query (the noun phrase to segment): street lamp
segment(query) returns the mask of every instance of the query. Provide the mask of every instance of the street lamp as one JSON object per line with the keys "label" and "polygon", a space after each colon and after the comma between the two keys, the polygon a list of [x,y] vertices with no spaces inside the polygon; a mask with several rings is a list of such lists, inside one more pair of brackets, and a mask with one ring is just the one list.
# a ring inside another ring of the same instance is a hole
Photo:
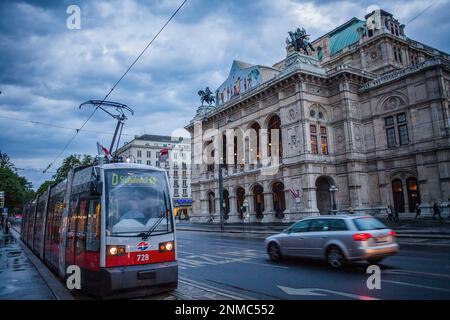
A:
{"label": "street lamp", "polygon": [[[223,173],[222,171],[223,167],[223,163],[224,162],[219,159],[219,195],[220,217],[220,226],[222,233],[224,230],[224,209],[225,203],[224,205],[223,188]],[[217,141],[219,141],[220,129],[221,116],[220,111],[217,115],[216,120],[218,132]],[[228,114],[226,124],[232,123],[231,122],[231,118]],[[218,144],[218,150],[216,151],[219,151],[221,147]]]}
{"label": "street lamp", "polygon": [[334,185],[332,185],[329,189],[330,193],[331,191],[332,199],[332,211],[334,215],[336,214],[337,210],[335,195],[335,194],[339,189]]}

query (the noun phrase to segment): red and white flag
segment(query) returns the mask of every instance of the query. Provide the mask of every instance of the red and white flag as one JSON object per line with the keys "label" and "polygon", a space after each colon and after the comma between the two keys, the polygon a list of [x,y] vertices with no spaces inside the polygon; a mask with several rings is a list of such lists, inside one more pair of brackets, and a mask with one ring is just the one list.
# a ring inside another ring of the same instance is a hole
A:
{"label": "red and white flag", "polygon": [[159,161],[162,162],[166,162],[168,158],[169,152],[168,148],[163,148],[160,150]]}
{"label": "red and white flag", "polygon": [[112,158],[112,157],[108,149],[103,146],[99,143],[97,141],[97,147],[99,156],[100,155],[107,156],[109,160],[110,159]]}
{"label": "red and white flag", "polygon": [[297,191],[292,188],[289,188],[289,190],[291,194],[293,197],[294,198],[299,198],[300,194],[299,190],[297,190]]}

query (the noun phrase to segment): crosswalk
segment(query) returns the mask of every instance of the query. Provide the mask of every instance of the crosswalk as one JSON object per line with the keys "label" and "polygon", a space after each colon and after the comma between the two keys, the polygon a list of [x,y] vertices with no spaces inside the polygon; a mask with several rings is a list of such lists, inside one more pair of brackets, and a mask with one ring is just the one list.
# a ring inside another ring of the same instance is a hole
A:
{"label": "crosswalk", "polygon": [[[257,258],[261,258],[266,256],[259,251],[250,249],[245,249],[237,251],[223,251],[219,253],[201,253],[201,254],[189,252],[180,249],[178,252],[178,260],[180,269],[196,268],[208,266],[214,266],[233,263],[258,263],[253,261]],[[260,264],[264,265],[263,263]]]}

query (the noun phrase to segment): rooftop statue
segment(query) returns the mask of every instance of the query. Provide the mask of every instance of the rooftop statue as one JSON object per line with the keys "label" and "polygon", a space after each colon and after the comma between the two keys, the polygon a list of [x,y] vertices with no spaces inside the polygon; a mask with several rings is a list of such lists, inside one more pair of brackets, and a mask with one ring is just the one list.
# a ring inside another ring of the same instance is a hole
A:
{"label": "rooftop statue", "polygon": [[309,41],[309,36],[306,32],[304,28],[297,28],[294,32],[290,31],[288,33],[291,39],[287,38],[286,39],[286,43],[290,46],[296,51],[299,52],[302,50],[304,51],[306,55],[309,55],[308,50],[308,46],[312,51],[316,51],[315,50]]}
{"label": "rooftop statue", "polygon": [[205,101],[210,107],[211,105],[211,104],[215,102],[215,98],[212,92],[209,88],[210,87],[206,87],[205,90],[202,90],[198,91],[198,94],[200,97],[202,107]]}

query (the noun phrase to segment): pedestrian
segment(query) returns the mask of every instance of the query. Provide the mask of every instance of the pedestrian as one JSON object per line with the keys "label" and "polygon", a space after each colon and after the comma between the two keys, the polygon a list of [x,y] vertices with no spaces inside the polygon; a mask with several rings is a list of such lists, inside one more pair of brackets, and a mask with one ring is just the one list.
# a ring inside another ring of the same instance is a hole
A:
{"label": "pedestrian", "polygon": [[416,205],[415,210],[416,214],[415,219],[420,219],[421,210],[420,205],[421,204],[417,202]]}
{"label": "pedestrian", "polygon": [[388,205],[386,209],[387,216],[387,220],[389,221],[393,221],[393,215],[391,205]]}
{"label": "pedestrian", "polygon": [[348,209],[349,214],[354,214],[354,209],[350,206]]}
{"label": "pedestrian", "polygon": [[399,211],[400,210],[396,209],[394,211],[394,221],[399,221]]}
{"label": "pedestrian", "polygon": [[441,215],[440,209],[437,203],[435,202],[434,201],[433,208],[433,220],[435,220],[435,216],[437,215],[440,219],[440,220],[444,220],[443,219]]}

